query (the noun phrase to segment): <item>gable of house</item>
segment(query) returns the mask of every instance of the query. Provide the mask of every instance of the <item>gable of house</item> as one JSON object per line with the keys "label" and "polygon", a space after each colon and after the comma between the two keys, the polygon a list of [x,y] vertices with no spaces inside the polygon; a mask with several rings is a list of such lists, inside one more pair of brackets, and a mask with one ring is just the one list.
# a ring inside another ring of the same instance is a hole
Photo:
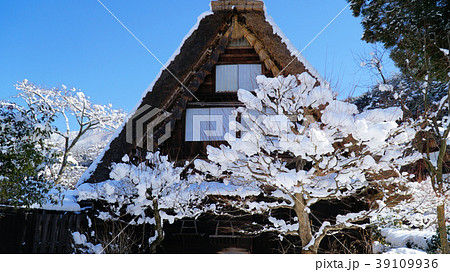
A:
{"label": "gable of house", "polygon": [[[212,11],[202,14],[193,28],[169,62],[167,69],[163,69],[147,90],[136,108],[124,124],[117,132],[107,147],[81,178],[78,184],[86,182],[94,183],[108,180],[112,162],[119,162],[126,153],[130,158],[142,156],[149,150],[158,148],[173,160],[189,160],[195,157],[205,156],[207,144],[215,145],[222,143],[224,133],[228,132],[227,125],[230,118],[232,109],[240,105],[236,93],[239,88],[248,89],[257,89],[255,77],[261,73],[269,77],[307,72],[321,84],[326,84],[315,70],[293,46],[269,16],[265,12],[263,1],[237,1],[211,1]],[[151,124],[153,144],[149,146],[148,129]]]}

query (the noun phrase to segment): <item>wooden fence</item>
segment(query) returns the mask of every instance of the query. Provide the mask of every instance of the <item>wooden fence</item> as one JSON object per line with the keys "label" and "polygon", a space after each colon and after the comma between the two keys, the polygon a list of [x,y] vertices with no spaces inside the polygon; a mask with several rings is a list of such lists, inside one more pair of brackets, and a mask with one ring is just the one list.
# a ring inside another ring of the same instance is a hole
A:
{"label": "wooden fence", "polygon": [[72,238],[71,232],[78,231],[85,222],[86,215],[82,213],[67,212],[61,211],[49,211],[37,209],[22,209],[7,207],[0,207],[0,253],[71,253],[73,250],[71,246]]}

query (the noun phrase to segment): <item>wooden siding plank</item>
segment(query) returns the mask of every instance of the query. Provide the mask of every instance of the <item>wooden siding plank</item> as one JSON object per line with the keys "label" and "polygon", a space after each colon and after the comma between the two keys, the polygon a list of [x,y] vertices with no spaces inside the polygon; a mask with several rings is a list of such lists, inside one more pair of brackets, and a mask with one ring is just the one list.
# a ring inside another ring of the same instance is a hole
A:
{"label": "wooden siding plank", "polygon": [[67,253],[65,252],[66,250],[65,235],[67,235],[68,230],[67,228],[68,214],[63,214],[62,216],[61,214],[60,230],[58,234],[57,240],[59,244],[56,250],[56,253]]}
{"label": "wooden siding plank", "polygon": [[33,243],[32,253],[39,253],[38,250],[40,246],[41,239],[42,223],[42,214],[36,213],[35,216],[35,227]]}
{"label": "wooden siding plank", "polygon": [[56,245],[57,247],[58,242],[57,238],[60,230],[59,227],[59,223],[61,219],[59,214],[51,214],[51,228],[49,238],[49,247],[48,252],[51,253],[56,253],[55,250]]}
{"label": "wooden siding plank", "polygon": [[38,249],[38,253],[48,253],[47,249],[48,247],[48,238],[49,226],[50,216],[44,211],[42,215],[43,220],[42,221],[42,231],[41,235],[40,248]]}

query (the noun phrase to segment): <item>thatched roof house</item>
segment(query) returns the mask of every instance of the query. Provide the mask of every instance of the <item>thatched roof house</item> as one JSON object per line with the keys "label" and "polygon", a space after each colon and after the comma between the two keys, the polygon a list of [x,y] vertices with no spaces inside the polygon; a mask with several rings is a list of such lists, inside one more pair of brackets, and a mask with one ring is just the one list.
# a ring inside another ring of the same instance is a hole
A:
{"label": "thatched roof house", "polygon": [[[160,73],[146,91],[138,105],[115,135],[104,151],[81,178],[79,184],[87,182],[96,183],[108,180],[111,164],[119,161],[127,153],[130,157],[142,155],[146,149],[152,151],[153,147],[157,147],[175,160],[187,160],[204,153],[204,147],[213,141],[197,139],[187,139],[186,121],[190,115],[185,113],[190,109],[224,108],[239,105],[235,91],[226,86],[227,90],[219,90],[219,85],[229,85],[230,77],[235,79],[235,86],[244,87],[254,83],[254,78],[236,81],[237,77],[250,71],[268,76],[298,74],[306,71],[324,85],[324,80],[288,40],[266,12],[263,1],[228,0],[230,1],[211,1],[211,11],[203,13],[168,63],[167,68],[163,67]],[[241,68],[240,74],[230,74]],[[153,130],[147,130],[150,124]],[[157,140],[150,142],[150,137]],[[223,139],[213,139],[217,142]],[[229,81],[220,80],[224,78]]]}

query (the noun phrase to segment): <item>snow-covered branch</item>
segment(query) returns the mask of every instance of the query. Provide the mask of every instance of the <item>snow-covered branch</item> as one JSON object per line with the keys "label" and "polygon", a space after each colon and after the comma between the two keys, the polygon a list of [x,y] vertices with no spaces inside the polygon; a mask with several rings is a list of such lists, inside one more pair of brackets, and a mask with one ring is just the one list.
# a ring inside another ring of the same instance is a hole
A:
{"label": "snow-covered branch", "polygon": [[[421,157],[418,153],[405,153],[415,135],[415,130],[397,123],[402,117],[402,111],[398,108],[377,109],[359,112],[355,105],[337,100],[331,90],[317,85],[315,80],[307,72],[297,76],[280,77],[272,79],[261,76],[257,78],[259,87],[255,94],[244,90],[239,90],[238,97],[246,106],[237,109],[236,113],[241,115],[241,122],[232,124],[241,132],[238,138],[226,134],[227,146],[208,147],[208,161],[196,160],[195,165],[199,171],[222,180],[226,184],[245,187],[251,184],[258,187],[261,194],[267,199],[278,199],[268,204],[263,202],[244,205],[248,212],[266,212],[269,207],[277,204],[295,211],[296,230],[306,251],[311,250],[316,251],[317,247],[306,247],[314,239],[319,239],[318,243],[328,232],[345,228],[353,228],[370,214],[383,206],[384,197],[378,197],[378,205],[367,205],[372,210],[359,213],[344,214],[334,219],[340,222],[326,226],[315,232],[310,222],[312,205],[320,201],[343,200],[352,197],[361,198],[361,193],[370,187],[375,188],[383,195],[385,188],[401,184],[407,180],[399,171],[401,166],[413,162]],[[267,230],[276,230],[282,233],[292,233],[292,226],[280,224],[274,219]]]}

